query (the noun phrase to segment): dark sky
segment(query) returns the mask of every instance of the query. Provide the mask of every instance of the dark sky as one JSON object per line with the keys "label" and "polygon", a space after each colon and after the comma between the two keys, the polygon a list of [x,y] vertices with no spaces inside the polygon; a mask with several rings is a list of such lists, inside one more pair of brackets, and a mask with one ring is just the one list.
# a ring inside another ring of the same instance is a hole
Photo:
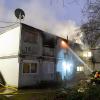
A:
{"label": "dark sky", "polygon": [[[62,0],[0,0],[0,20],[7,21],[11,21],[16,22],[17,20],[15,16],[14,17],[14,12],[16,8],[20,8],[24,10],[26,15],[24,20],[23,22],[30,25],[43,30],[46,31],[56,34],[62,34],[62,38],[63,36],[64,38],[65,34],[71,34],[75,33],[75,30],[82,24],[81,21],[83,18],[81,11],[84,6],[86,2],[86,0],[63,0],[65,1],[64,6]],[[52,1],[52,4],[49,2]]]}

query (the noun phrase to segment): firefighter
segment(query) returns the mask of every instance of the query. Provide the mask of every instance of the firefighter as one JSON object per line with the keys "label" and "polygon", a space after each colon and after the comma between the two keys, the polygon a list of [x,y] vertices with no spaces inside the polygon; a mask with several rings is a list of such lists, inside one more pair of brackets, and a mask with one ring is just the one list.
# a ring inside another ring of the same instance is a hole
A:
{"label": "firefighter", "polygon": [[99,78],[100,76],[98,72],[96,72],[94,77],[97,78]]}

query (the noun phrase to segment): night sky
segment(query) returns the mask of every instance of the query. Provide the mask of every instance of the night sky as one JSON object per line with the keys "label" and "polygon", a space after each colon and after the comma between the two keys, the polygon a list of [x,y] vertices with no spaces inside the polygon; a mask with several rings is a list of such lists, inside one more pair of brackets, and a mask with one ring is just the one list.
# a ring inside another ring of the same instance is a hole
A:
{"label": "night sky", "polygon": [[[24,10],[26,15],[24,20],[23,22],[34,27],[41,29],[50,33],[56,34],[60,36],[61,34],[63,38],[66,35],[70,35],[68,34],[72,35],[68,37],[70,37],[74,34],[76,29],[82,24],[82,19],[84,19],[83,15],[82,14],[82,10],[86,3],[86,0],[63,0],[65,1],[64,6],[62,0],[4,0],[0,0],[0,20],[4,21],[8,21],[15,22],[17,21],[15,15],[14,17],[14,12],[16,8],[20,8]],[[1,24],[0,24],[1,26],[3,25]],[[50,2],[52,1],[52,3]]]}

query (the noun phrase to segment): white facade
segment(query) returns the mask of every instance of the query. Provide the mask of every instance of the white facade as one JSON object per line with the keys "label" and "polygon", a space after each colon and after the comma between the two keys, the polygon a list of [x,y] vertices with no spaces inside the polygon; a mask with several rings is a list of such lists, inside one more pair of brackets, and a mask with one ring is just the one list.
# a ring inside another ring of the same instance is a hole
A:
{"label": "white facade", "polygon": [[7,56],[18,55],[19,49],[20,35],[20,26],[17,27],[12,29],[6,32],[1,34],[0,37],[0,57],[5,56]]}
{"label": "white facade", "polygon": [[[44,33],[42,31],[31,27],[24,24],[22,24],[3,32],[0,36],[0,48],[1,46],[0,53],[0,72],[3,77],[6,84],[7,85],[14,86],[20,88],[18,87],[32,86],[38,82],[42,80],[54,80],[55,67],[55,63],[54,56],[55,58],[54,51],[55,53],[55,48],[52,48],[43,46],[43,40],[44,40],[42,35],[40,34]],[[48,57],[51,56],[53,57]]]}
{"label": "white facade", "polygon": [[6,82],[7,85],[11,85],[17,87],[18,87],[19,70],[18,54],[19,50],[20,34],[20,26],[17,27],[12,29],[1,34],[0,37],[0,72],[3,77],[5,82]]}
{"label": "white facade", "polygon": [[0,59],[0,71],[3,77],[5,82],[6,82],[6,85],[15,86],[13,87],[18,87],[18,83],[19,73],[19,67],[18,58],[11,58],[7,59]]}

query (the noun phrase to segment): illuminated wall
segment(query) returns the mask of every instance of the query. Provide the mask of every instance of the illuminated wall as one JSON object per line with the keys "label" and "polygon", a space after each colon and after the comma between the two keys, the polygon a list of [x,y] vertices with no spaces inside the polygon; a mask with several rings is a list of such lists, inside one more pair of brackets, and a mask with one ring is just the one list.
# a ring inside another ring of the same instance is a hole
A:
{"label": "illuminated wall", "polygon": [[57,70],[57,73],[58,71],[61,75],[62,79],[66,79],[69,80],[73,78],[75,74],[77,69],[77,65],[81,64],[80,63],[80,62],[72,51],[69,50],[72,49],[68,46],[66,46],[66,41],[65,44],[63,40],[63,43],[61,39],[58,41],[58,45],[57,60],[57,66],[56,64],[57,68],[56,66]]}

